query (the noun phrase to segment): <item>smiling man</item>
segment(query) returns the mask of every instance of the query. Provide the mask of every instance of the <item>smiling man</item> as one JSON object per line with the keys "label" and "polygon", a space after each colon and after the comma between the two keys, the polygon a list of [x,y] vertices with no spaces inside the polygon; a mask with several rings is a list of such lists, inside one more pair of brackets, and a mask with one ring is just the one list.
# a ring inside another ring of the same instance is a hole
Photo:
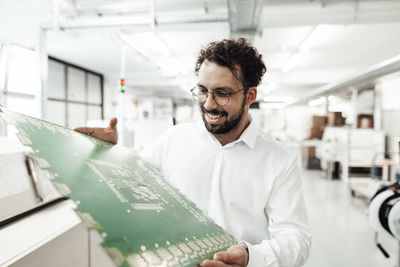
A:
{"label": "smiling man", "polygon": [[[229,67],[222,68],[216,63],[209,61],[204,62],[205,58],[200,57],[196,71],[199,77],[197,86],[191,90],[194,97],[198,101],[200,108],[204,124],[207,130],[214,135],[223,145],[237,138],[250,122],[248,115],[244,117],[246,104],[254,101],[256,97],[256,93],[255,88],[251,88],[247,87],[237,88],[243,84],[237,78],[240,73],[240,66],[236,64]],[[214,88],[211,90],[206,88]]]}
{"label": "smiling man", "polygon": [[[152,155],[148,157],[149,162],[160,169],[165,176],[182,192],[198,205],[202,210],[233,235],[240,243],[226,251],[216,253],[213,259],[204,261],[200,266],[209,267],[238,266],[261,267],[291,267],[303,265],[307,259],[311,243],[301,185],[301,179],[295,156],[285,147],[263,132],[252,122],[249,113],[249,106],[256,100],[257,88],[266,69],[261,56],[244,38],[237,40],[225,40],[211,43],[201,51],[196,64],[197,84],[191,91],[200,108],[203,121],[177,125],[161,137],[154,147]],[[112,119],[108,128],[77,128],[83,132],[88,133],[110,141],[117,142],[116,119]]]}

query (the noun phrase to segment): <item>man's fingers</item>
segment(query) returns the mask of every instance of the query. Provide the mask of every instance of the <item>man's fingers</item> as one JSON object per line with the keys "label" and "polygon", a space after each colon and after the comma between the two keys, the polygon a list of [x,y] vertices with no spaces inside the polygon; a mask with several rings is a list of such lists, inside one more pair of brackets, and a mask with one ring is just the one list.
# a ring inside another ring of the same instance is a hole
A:
{"label": "man's fingers", "polygon": [[90,127],[78,127],[73,130],[88,134],[92,134],[94,132],[94,128]]}
{"label": "man's fingers", "polygon": [[234,264],[240,264],[241,262],[241,255],[235,254],[237,253],[227,252],[219,252],[215,254],[213,258],[215,260],[220,261],[230,264],[236,263]]}
{"label": "man's fingers", "polygon": [[203,261],[200,265],[202,267],[233,267],[229,265],[228,265],[223,262],[214,260],[207,260]]}
{"label": "man's fingers", "polygon": [[224,262],[228,264],[237,264],[242,266],[246,265],[247,261],[247,253],[244,248],[237,246],[233,246],[228,249],[228,251],[223,251],[215,253],[213,259],[216,260]]}
{"label": "man's fingers", "polygon": [[110,121],[109,125],[112,129],[113,128],[117,125],[118,121],[117,118],[113,117]]}

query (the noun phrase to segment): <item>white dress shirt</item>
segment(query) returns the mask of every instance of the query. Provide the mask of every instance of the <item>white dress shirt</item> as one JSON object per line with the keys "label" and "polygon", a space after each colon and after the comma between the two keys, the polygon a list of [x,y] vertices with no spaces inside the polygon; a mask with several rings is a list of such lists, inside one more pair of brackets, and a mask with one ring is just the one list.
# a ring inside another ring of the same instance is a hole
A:
{"label": "white dress shirt", "polygon": [[180,124],[167,131],[154,146],[151,155],[146,156],[147,160],[161,171],[171,183],[196,204],[218,224],[223,227],[237,239],[247,243],[249,251],[249,267],[302,266],[308,257],[311,243],[305,207],[302,192],[301,179],[295,156],[287,149],[268,135],[260,131],[254,123],[250,123],[238,140],[222,146],[216,138],[206,130],[203,121],[194,123]]}

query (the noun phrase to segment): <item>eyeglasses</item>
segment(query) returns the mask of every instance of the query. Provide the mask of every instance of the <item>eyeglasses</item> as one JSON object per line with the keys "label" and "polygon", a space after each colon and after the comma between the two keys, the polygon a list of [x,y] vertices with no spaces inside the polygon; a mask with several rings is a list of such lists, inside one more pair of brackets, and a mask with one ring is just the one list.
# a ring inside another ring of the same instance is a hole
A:
{"label": "eyeglasses", "polygon": [[204,88],[197,86],[196,86],[190,90],[192,94],[195,101],[199,101],[202,102],[206,100],[210,94],[212,95],[213,99],[218,105],[223,106],[228,104],[231,97],[236,94],[245,90],[247,88],[245,87],[235,92],[231,93],[226,92],[222,89],[217,89],[211,92]]}

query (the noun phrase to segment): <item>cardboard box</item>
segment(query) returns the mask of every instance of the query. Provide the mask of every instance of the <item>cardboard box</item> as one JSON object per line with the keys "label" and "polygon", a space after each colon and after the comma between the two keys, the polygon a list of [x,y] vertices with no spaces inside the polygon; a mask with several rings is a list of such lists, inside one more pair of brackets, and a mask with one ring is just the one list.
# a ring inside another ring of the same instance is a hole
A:
{"label": "cardboard box", "polygon": [[316,147],[312,146],[311,147],[307,147],[308,150],[307,155],[308,153],[308,157],[315,157],[316,155]]}
{"label": "cardboard box", "polygon": [[309,134],[308,138],[311,139],[321,139],[327,122],[327,117],[325,116],[313,116],[312,119],[312,123]]}
{"label": "cardboard box", "polygon": [[331,126],[343,126],[345,123],[345,119],[342,115],[342,112],[328,112],[328,125]]}
{"label": "cardboard box", "polygon": [[371,114],[358,114],[357,119],[357,127],[360,128],[373,128],[373,115]]}

